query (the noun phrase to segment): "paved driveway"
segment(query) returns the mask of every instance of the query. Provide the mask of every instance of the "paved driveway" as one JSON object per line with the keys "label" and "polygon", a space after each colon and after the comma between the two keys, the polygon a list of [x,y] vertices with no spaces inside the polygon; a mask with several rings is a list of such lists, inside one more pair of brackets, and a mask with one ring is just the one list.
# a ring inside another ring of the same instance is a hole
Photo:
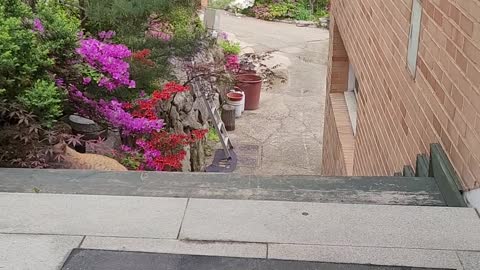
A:
{"label": "paved driveway", "polygon": [[235,34],[236,38],[245,46],[252,47],[257,53],[274,49],[278,50],[277,56],[289,62],[288,73],[288,82],[262,92],[261,109],[254,111],[247,111],[241,118],[236,120],[236,129],[231,136],[236,146],[239,157],[239,173],[267,175],[314,175],[321,174],[321,165],[325,92],[325,86],[327,67],[329,34],[327,30],[312,28],[303,28],[288,24],[263,21],[245,17],[236,17],[223,12],[220,18],[220,27],[222,31]]}

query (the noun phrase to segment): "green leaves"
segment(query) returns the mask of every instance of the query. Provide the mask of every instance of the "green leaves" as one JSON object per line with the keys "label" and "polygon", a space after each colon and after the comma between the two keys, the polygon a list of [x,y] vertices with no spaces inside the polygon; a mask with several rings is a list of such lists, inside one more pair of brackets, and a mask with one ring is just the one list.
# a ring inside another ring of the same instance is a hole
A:
{"label": "green leaves", "polygon": [[[4,3],[0,4],[0,88],[5,89],[7,96],[11,98],[21,93],[23,89],[30,87],[33,81],[40,76],[45,73],[45,69],[53,65],[53,61],[48,56],[48,49],[39,42],[35,33],[31,28],[31,21],[28,20],[32,13],[24,11],[29,8],[19,1],[9,0]],[[20,14],[28,17],[11,17]],[[10,5],[6,11],[7,5]]]}
{"label": "green leaves", "polygon": [[63,95],[53,82],[45,80],[37,80],[32,88],[25,91],[22,95],[18,97],[19,102],[24,106],[35,114],[38,115],[42,124],[50,128],[55,121],[55,120],[62,115],[63,111],[62,105],[63,101]]}
{"label": "green leaves", "polygon": [[53,1],[41,0],[37,5],[37,14],[36,14],[43,24],[46,30],[44,34],[38,36],[48,51],[49,56],[59,61],[64,62],[67,58],[71,57],[74,52],[74,50],[77,46],[78,34],[80,27],[80,21],[76,16],[71,16],[64,7]]}
{"label": "green leaves", "polygon": [[240,44],[235,42],[231,42],[227,40],[220,40],[218,44],[223,50],[225,54],[236,55],[240,54],[241,50]]}

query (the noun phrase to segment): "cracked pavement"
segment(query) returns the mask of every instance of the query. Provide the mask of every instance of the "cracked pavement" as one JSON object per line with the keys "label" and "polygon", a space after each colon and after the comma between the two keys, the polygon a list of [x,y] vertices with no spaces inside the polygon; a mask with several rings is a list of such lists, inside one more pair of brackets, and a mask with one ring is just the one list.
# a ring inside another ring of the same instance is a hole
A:
{"label": "cracked pavement", "polygon": [[236,119],[236,130],[229,133],[235,146],[239,162],[237,172],[243,174],[270,175],[321,175],[324,110],[329,38],[328,30],[313,28],[303,28],[288,24],[263,21],[245,17],[237,17],[223,12],[220,16],[220,27],[222,31],[235,34],[236,38],[241,42],[242,47],[251,47],[257,52],[277,50],[276,54],[280,57],[288,57],[291,63],[288,67],[288,81],[284,84],[276,84],[271,90],[262,90],[260,109],[253,111],[245,111],[241,118]]}

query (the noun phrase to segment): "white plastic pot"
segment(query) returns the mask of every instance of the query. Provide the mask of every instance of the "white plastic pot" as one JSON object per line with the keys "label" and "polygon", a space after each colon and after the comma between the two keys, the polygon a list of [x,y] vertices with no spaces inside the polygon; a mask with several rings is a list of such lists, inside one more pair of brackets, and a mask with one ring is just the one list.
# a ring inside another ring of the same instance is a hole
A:
{"label": "white plastic pot", "polygon": [[231,105],[235,107],[235,117],[237,118],[241,117],[242,111],[242,101],[234,101],[227,99],[227,104]]}

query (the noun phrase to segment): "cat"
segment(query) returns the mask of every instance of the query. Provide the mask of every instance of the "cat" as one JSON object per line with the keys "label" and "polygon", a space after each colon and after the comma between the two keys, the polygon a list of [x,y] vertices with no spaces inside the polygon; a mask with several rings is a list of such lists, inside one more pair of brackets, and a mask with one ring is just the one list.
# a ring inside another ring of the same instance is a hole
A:
{"label": "cat", "polygon": [[59,143],[53,146],[53,153],[58,155],[62,155],[64,158],[63,164],[65,169],[86,169],[91,170],[114,171],[128,171],[128,169],[117,161],[111,158],[105,156],[94,154],[85,154],[79,153],[73,149],[69,147],[66,143]]}

